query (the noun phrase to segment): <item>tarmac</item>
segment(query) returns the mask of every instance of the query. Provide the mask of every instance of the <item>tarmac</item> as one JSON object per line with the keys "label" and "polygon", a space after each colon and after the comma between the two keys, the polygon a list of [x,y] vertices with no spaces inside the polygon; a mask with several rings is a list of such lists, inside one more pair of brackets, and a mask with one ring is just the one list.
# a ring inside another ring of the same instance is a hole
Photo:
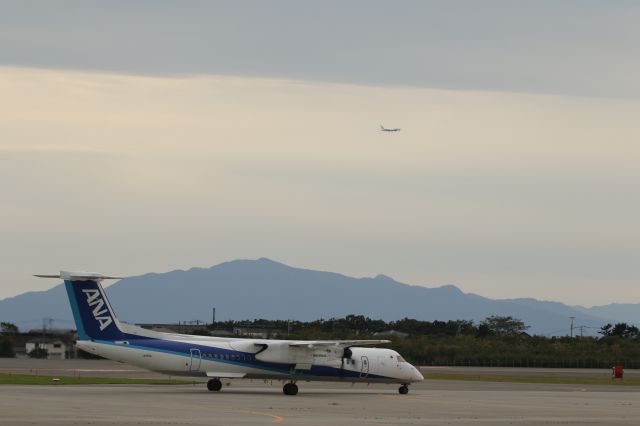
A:
{"label": "tarmac", "polygon": [[[221,392],[208,392],[202,382],[177,386],[139,385],[54,385],[48,386],[0,385],[0,425],[250,425],[257,424],[326,425],[622,425],[637,425],[640,418],[640,386],[599,386],[450,381],[428,380],[430,369],[422,370],[428,378],[424,382],[412,385],[409,395],[398,395],[397,386],[314,382],[298,382],[300,393],[295,396],[282,395],[281,383],[245,380],[226,381]],[[56,375],[77,375],[127,377],[166,377],[109,361],[88,361],[0,360],[0,373]],[[562,373],[558,370],[504,369],[504,374],[536,374]],[[567,373],[584,375],[607,374],[605,370],[568,370]],[[437,371],[450,372],[462,371],[458,368],[438,368]],[[477,374],[486,370],[462,369],[463,373]],[[486,374],[498,374],[494,368]]]}

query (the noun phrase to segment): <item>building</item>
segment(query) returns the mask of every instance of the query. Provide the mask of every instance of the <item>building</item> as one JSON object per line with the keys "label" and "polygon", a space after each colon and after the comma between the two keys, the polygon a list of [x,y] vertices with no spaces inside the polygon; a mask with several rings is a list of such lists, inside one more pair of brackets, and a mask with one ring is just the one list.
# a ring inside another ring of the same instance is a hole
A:
{"label": "building", "polygon": [[67,345],[63,341],[59,339],[49,338],[37,338],[27,341],[25,347],[25,351],[28,355],[32,351],[37,348],[43,349],[47,351],[47,359],[67,359]]}
{"label": "building", "polygon": [[238,325],[233,328],[233,334],[238,336],[254,338],[264,338],[262,339],[278,338],[285,334],[286,334],[286,330],[276,326],[262,326],[242,325]]}

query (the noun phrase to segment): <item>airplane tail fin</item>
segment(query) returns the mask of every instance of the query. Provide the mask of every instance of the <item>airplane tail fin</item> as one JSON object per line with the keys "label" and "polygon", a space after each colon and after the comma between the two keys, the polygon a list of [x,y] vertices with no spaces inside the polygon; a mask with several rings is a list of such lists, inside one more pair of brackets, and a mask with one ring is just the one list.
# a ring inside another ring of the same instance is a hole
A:
{"label": "airplane tail fin", "polygon": [[39,277],[63,279],[75,321],[80,340],[126,340],[100,282],[105,279],[120,279],[116,277],[111,277],[96,273],[60,271],[60,275],[35,275]]}

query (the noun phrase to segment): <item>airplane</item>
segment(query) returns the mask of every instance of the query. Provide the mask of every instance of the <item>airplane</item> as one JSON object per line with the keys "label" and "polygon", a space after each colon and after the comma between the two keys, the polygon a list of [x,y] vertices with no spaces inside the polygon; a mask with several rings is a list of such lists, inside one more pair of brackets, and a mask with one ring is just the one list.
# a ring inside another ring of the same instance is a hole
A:
{"label": "airplane", "polygon": [[384,132],[397,132],[401,130],[400,128],[386,128],[382,125],[380,125],[380,130]]}
{"label": "airplane", "polygon": [[207,388],[211,391],[221,391],[223,379],[239,378],[280,380],[284,383],[283,390],[284,395],[296,395],[298,391],[297,381],[338,381],[356,383],[400,383],[399,394],[407,394],[411,383],[422,381],[424,377],[414,366],[404,360],[400,354],[390,349],[361,347],[387,343],[389,340],[317,340],[313,341],[256,339],[186,335],[153,331],[118,321],[101,284],[103,280],[122,278],[91,272],[60,271],[59,275],[34,275],[38,277],[63,279],[79,337],[77,347],[90,353],[157,372],[178,376],[208,377]]}

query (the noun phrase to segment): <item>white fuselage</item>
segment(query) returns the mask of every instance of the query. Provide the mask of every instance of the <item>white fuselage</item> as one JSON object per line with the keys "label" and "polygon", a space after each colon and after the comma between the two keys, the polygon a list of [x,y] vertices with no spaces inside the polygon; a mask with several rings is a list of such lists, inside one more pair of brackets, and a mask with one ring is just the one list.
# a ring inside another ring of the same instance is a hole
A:
{"label": "white fuselage", "polygon": [[[346,358],[343,347],[320,346],[297,351],[288,350],[289,341],[275,340],[219,338],[155,332],[120,323],[121,327],[125,328],[129,341],[114,341],[82,340],[77,342],[79,348],[94,354],[147,369],[172,375],[222,377],[310,380],[337,380],[353,382],[409,383],[424,380],[417,369],[407,362],[396,352],[391,349],[351,347]],[[259,350],[261,344],[269,350]]]}

